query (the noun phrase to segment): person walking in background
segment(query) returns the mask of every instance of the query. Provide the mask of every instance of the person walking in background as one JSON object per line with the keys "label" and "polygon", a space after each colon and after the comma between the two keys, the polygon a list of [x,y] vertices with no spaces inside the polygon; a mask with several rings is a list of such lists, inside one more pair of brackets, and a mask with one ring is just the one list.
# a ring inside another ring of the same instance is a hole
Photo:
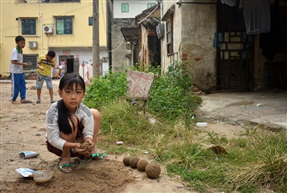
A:
{"label": "person walking in background", "polygon": [[55,59],[54,61],[55,56],[55,52],[53,51],[47,51],[49,52],[45,55],[40,56],[38,60],[37,69],[36,89],[37,91],[37,99],[36,103],[41,103],[41,91],[44,81],[46,82],[47,89],[49,90],[50,100],[51,104],[52,103],[56,102],[53,99],[53,92],[52,77],[51,72],[52,74],[52,68],[55,68]]}
{"label": "person walking in background", "polygon": [[16,46],[12,51],[10,59],[11,63],[10,62],[11,88],[11,103],[13,104],[17,104],[16,100],[20,92],[21,103],[32,103],[31,101],[26,99],[26,83],[23,71],[23,67],[27,67],[30,65],[26,63],[23,63],[23,49],[25,46],[25,38],[21,36],[18,36],[15,38]]}
{"label": "person walking in background", "polygon": [[86,63],[88,62],[83,61],[81,65],[79,67],[79,74],[83,79],[85,83],[85,84],[87,87],[90,83],[90,69],[88,64]]}

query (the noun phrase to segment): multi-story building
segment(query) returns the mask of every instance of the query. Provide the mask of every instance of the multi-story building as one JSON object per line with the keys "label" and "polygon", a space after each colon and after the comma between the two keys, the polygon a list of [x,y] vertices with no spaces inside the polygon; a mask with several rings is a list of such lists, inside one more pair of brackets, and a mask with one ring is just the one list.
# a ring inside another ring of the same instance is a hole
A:
{"label": "multi-story building", "polygon": [[[24,49],[24,61],[33,63],[29,69],[24,69],[27,71],[35,69],[37,59],[39,55],[46,54],[48,50],[54,50],[56,53],[56,65],[66,65],[66,72],[77,72],[79,69],[79,64],[92,64],[92,58],[93,30],[92,22],[93,10],[93,0],[11,0],[7,1],[1,1],[1,18],[0,23],[1,27],[0,34],[0,63],[1,67],[0,74],[9,74],[10,55],[12,50],[15,46],[15,36],[22,35],[26,40],[26,46]],[[108,67],[107,35],[107,5],[106,0],[101,0],[98,7],[99,19],[99,57],[102,62],[104,70]]]}
{"label": "multi-story building", "polygon": [[[153,6],[159,2],[156,0],[113,0],[113,18],[111,22],[111,55],[110,53],[112,64],[112,71],[120,71],[129,66],[134,65],[136,61],[134,57],[132,57],[131,50],[128,50],[139,46],[131,46],[131,41],[127,44],[121,31],[122,28],[130,28],[133,32],[129,33],[131,34],[126,34],[127,36],[132,35],[136,32],[133,31],[137,30],[140,33],[140,28],[135,25],[135,17],[139,14],[144,10]],[[126,33],[130,32],[126,29],[125,29]],[[140,38],[140,34],[139,36],[133,38]],[[136,43],[137,41],[132,42]]]}

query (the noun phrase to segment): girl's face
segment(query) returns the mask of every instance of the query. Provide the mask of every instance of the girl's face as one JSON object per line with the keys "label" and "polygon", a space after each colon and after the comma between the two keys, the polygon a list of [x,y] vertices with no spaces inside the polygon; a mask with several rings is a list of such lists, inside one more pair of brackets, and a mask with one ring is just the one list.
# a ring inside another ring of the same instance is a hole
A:
{"label": "girl's face", "polygon": [[85,93],[83,89],[80,85],[73,84],[71,87],[66,87],[62,90],[59,90],[59,95],[63,100],[65,104],[65,105],[69,112],[73,113],[76,111],[77,107],[82,101],[85,95]]}
{"label": "girl's face", "polygon": [[25,40],[22,40],[16,43],[19,48],[22,49],[25,47]]}

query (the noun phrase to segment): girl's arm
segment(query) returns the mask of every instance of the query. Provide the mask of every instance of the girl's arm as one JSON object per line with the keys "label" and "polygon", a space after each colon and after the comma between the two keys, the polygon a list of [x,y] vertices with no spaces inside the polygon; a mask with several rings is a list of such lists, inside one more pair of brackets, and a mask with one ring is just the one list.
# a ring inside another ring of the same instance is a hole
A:
{"label": "girl's arm", "polygon": [[93,139],[94,131],[94,120],[93,115],[89,108],[82,104],[80,104],[82,112],[80,113],[83,113],[82,122],[84,126],[83,133],[84,140],[85,142],[89,142],[91,144],[91,148],[94,148],[95,144]]}
{"label": "girl's arm", "polygon": [[60,132],[57,121],[58,119],[57,114],[56,114],[54,109],[49,109],[46,114],[46,120],[47,128],[46,137],[50,144],[55,147],[61,150],[63,150],[64,145],[66,142],[66,140],[62,139],[60,136]]}
{"label": "girl's arm", "polygon": [[76,148],[80,148],[81,144],[82,143],[78,143],[68,142],[67,141],[64,143],[64,147],[67,148],[71,148],[69,149]]}
{"label": "girl's arm", "polygon": [[94,128],[94,121],[92,113],[91,116],[87,117],[89,116],[85,116],[84,119],[83,123],[84,127],[83,132],[85,142],[86,140],[90,140],[93,141],[92,138],[93,140]]}

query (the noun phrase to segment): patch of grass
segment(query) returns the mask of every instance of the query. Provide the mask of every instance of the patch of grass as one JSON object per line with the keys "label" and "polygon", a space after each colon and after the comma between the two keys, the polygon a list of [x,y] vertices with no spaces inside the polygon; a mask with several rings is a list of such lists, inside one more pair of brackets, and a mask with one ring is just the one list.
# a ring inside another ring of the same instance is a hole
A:
{"label": "patch of grass", "polygon": [[[199,192],[209,192],[210,189],[216,189],[227,192],[237,191],[242,193],[259,192],[259,188],[266,187],[275,190],[282,190],[287,184],[287,162],[286,164],[287,141],[285,133],[262,132],[258,131],[243,137],[231,139],[213,133],[209,133],[208,141],[224,145],[229,153],[225,155],[216,155],[208,148],[203,145],[204,141],[198,139],[199,131],[191,127],[187,127],[182,120],[178,120],[172,124],[159,122],[151,124],[148,118],[140,111],[136,111],[134,107],[124,101],[119,100],[102,109],[102,117],[101,136],[104,136],[105,141],[101,141],[110,152],[115,153],[129,153],[132,155],[142,155],[144,150],[147,150],[153,158],[166,167],[167,172],[171,175],[179,175]],[[125,142],[123,146],[116,146],[115,142],[120,140]]]}
{"label": "patch of grass", "polygon": [[95,108],[100,109],[104,106],[109,104],[119,98],[126,95],[127,89],[126,73],[124,72],[119,72],[115,73],[111,73],[107,74],[103,77],[95,77],[92,82],[87,88],[86,90],[86,94],[85,98],[83,102],[88,106],[91,108]]}
{"label": "patch of grass", "polygon": [[[102,115],[99,146],[111,153],[118,154],[128,153],[132,155],[142,155],[145,151],[149,152],[150,158],[156,160],[165,167],[167,172],[171,175],[179,175],[199,192],[210,192],[210,188],[226,192],[257,193],[262,188],[268,188],[275,191],[286,192],[287,180],[287,138],[285,132],[265,132],[258,126],[254,125],[246,131],[246,135],[231,139],[213,132],[209,132],[202,137],[203,131],[193,128],[194,122],[193,115],[201,99],[189,93],[190,83],[190,77],[186,76],[178,66],[174,66],[167,75],[155,80],[148,105],[147,114],[143,114],[141,110],[122,99],[126,92],[126,73],[119,73],[96,79],[88,88],[84,103],[91,107],[100,109]],[[220,145],[227,149],[228,154],[216,155],[206,144]],[[117,146],[115,141],[124,141],[123,146]],[[151,114],[156,121],[150,121]]]}

